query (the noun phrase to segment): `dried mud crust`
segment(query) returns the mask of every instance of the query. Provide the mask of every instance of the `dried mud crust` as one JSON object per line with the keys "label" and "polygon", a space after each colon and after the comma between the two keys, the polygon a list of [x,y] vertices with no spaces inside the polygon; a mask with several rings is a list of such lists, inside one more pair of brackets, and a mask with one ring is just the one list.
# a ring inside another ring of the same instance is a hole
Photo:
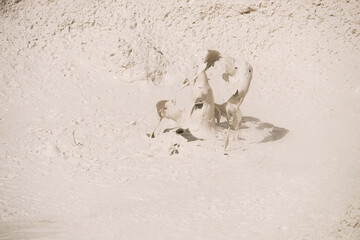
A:
{"label": "dried mud crust", "polygon": [[[284,41],[287,35],[289,41],[282,45],[286,48],[291,45],[291,39],[297,38],[308,51],[288,52],[289,62],[314,60],[312,53],[329,54],[336,59],[340,52],[326,49],[337,42],[336,38],[341,38],[345,45],[351,45],[357,49],[360,47],[359,16],[357,8],[352,5],[360,5],[358,2],[340,1],[310,3],[286,1],[277,2],[256,0],[250,1],[216,1],[211,4],[200,1],[180,1],[176,4],[172,4],[168,1],[117,2],[113,1],[92,2],[84,1],[49,1],[45,0],[11,1],[2,0],[2,22],[0,30],[8,35],[8,39],[2,39],[4,51],[15,51],[22,55],[29,51],[42,50],[55,57],[61,52],[74,52],[74,55],[96,61],[97,68],[127,76],[125,81],[149,80],[157,83],[165,81],[169,69],[175,65],[183,71],[192,69],[192,60],[198,53],[209,47],[220,49],[225,52],[237,52],[257,60],[271,48],[277,48],[278,40]],[[316,36],[316,42],[310,45],[306,36]],[[295,88],[300,83],[292,82]],[[42,16],[44,11],[51,14]],[[286,26],[283,21],[289,22]],[[275,82],[277,86],[281,82]]]}
{"label": "dried mud crust", "polygon": [[347,239],[351,240],[355,240],[360,239],[360,198],[359,201],[356,202],[355,201],[353,205],[349,206],[345,214],[344,219],[340,222],[339,227],[335,230],[336,232],[336,239],[338,240],[342,239],[343,240]]}

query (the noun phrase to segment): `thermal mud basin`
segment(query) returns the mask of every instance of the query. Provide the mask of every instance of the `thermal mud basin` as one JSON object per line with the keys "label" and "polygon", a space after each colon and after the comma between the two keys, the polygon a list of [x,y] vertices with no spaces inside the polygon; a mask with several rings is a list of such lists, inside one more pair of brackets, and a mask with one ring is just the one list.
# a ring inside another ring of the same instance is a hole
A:
{"label": "thermal mud basin", "polygon": [[240,0],[186,1],[148,1],[22,0],[0,1],[0,239],[74,239],[78,240],[101,239],[214,240],[223,239],[292,240],[359,240],[360,152],[360,88],[359,84],[360,68],[359,1],[284,1]]}

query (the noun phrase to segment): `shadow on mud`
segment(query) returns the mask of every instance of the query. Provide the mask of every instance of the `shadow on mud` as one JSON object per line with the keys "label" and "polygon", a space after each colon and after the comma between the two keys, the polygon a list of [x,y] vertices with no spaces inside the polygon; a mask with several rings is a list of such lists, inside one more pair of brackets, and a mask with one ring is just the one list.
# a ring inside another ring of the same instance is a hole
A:
{"label": "shadow on mud", "polygon": [[[249,116],[243,116],[239,126],[240,131],[245,132],[247,136],[247,137],[244,138],[254,138],[254,136],[257,140],[256,143],[263,143],[280,140],[281,139],[290,131],[286,129],[272,125],[274,124],[263,122],[257,118]],[[229,126],[226,121],[219,124],[221,128],[227,129]]]}
{"label": "shadow on mud", "polygon": [[180,128],[176,130],[176,133],[179,134],[186,139],[187,139],[188,142],[197,141],[202,141],[205,139],[198,138],[193,135],[192,134],[189,129],[184,129]]}
{"label": "shadow on mud", "polygon": [[[246,142],[253,143],[263,143],[280,140],[290,131],[287,129],[275,126],[270,123],[263,122],[257,118],[249,116],[244,116],[240,122],[238,131],[240,135],[239,134],[239,139],[240,139]],[[168,128],[163,131],[163,133],[173,132],[174,130],[178,134],[185,138],[188,142],[197,141],[202,141],[205,139],[198,138],[191,133],[188,129],[179,128],[173,127],[175,128]],[[229,127],[228,123],[225,121],[220,123],[219,127],[224,131],[221,132],[226,133]]]}

